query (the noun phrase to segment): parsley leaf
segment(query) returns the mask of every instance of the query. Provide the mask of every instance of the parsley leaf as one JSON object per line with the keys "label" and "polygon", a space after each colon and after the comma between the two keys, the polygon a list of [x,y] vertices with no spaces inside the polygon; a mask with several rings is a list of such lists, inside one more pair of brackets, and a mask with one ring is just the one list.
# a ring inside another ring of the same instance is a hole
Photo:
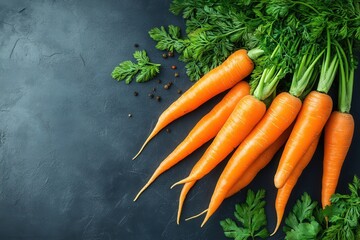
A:
{"label": "parsley leaf", "polygon": [[261,189],[255,194],[252,190],[248,190],[245,203],[238,204],[235,206],[235,210],[234,215],[236,219],[240,224],[239,227],[236,222],[229,218],[221,221],[220,224],[224,231],[224,235],[229,238],[232,238],[236,240],[241,240],[261,238],[263,239],[269,236],[268,230],[266,229],[267,221],[264,207],[266,202],[264,200],[265,196],[265,190]]}
{"label": "parsley leaf", "polygon": [[[305,192],[301,197],[301,199],[297,201],[291,212],[289,214],[285,221],[286,226],[284,227],[284,231],[286,235],[285,240],[312,240],[317,239],[318,235],[321,234],[322,228],[321,223],[323,222],[321,214],[319,214],[319,208],[317,202],[313,201],[310,196]],[[316,219],[314,215],[318,215]]]}
{"label": "parsley leaf", "polygon": [[330,226],[325,230],[323,238],[324,240],[337,239],[344,239],[353,240],[358,239],[360,226],[360,198],[359,194],[360,188],[360,181],[358,177],[354,176],[353,182],[349,184],[350,195],[335,193],[331,198],[331,205],[326,207],[324,211],[324,215],[328,217]]}
{"label": "parsley leaf", "polygon": [[159,28],[154,28],[149,31],[149,35],[153,40],[157,41],[157,43],[155,47],[160,50],[174,51],[174,50],[178,52],[182,52],[186,44],[186,41],[180,38],[181,36],[181,32],[180,27],[175,26],[173,25],[169,25],[168,27],[168,31],[162,26]]}
{"label": "parsley leaf", "polygon": [[129,84],[136,75],[136,82],[145,82],[155,77],[159,72],[160,64],[156,64],[151,62],[145,50],[140,51],[136,51],[133,55],[137,62],[136,64],[131,61],[125,61],[120,63],[112,72],[111,77],[119,81],[125,80],[125,84]]}

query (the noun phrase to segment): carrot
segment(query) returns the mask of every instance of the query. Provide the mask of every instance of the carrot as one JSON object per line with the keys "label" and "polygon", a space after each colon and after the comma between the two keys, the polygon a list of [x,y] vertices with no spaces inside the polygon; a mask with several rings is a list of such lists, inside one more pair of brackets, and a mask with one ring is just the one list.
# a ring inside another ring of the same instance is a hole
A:
{"label": "carrot", "polygon": [[232,87],[251,73],[254,67],[254,63],[248,55],[252,54],[243,49],[241,49],[230,55],[223,63],[206,74],[200,79],[177,100],[168,107],[160,116],[154,128],[144,143],[139,151],[134,157],[133,160],[140,154],[148,142],[161,130],[170,123],[182,116],[192,111],[216,95]]}
{"label": "carrot", "polygon": [[211,139],[214,138],[226,121],[240,99],[249,94],[250,90],[249,84],[245,80],[235,85],[214,108],[199,121],[190,132],[187,136],[176,148],[172,153],[165,158],[155,171],[151,177],[135,198],[135,202],[142,192],[146,190],[150,184],[154,182],[156,178],[166,171],[189,155],[205,143]]}
{"label": "carrot", "polygon": [[323,208],[330,204],[330,199],[331,195],[335,193],[342,166],[347,154],[348,150],[349,150],[354,132],[354,119],[351,114],[334,111],[331,115],[325,127],[324,142],[324,155],[323,166],[322,189],[322,194],[321,199]]}
{"label": "carrot", "polygon": [[[290,128],[282,134],[268,149],[266,149],[246,171],[229,191],[226,196],[227,199],[232,196],[248,185],[255,177],[259,171],[267,165],[276,153],[286,141],[286,140],[290,134]],[[177,219],[177,223],[179,224],[180,217],[182,210],[183,205],[186,197],[191,188],[195,185],[196,181],[192,181],[184,184],[180,195]],[[190,219],[200,216],[196,215],[186,220]],[[204,214],[206,212],[202,212],[200,215]]]}
{"label": "carrot", "polygon": [[261,101],[251,95],[247,95],[239,101],[234,110],[217,135],[200,160],[196,163],[188,177],[174,184],[171,188],[179,184],[185,183],[179,199],[178,220],[180,217],[182,206],[188,192],[197,181],[208,173],[220,163],[229,154],[235,149],[261,119],[265,113],[266,109],[266,105]]}
{"label": "carrot", "polygon": [[317,135],[315,139],[305,153],[301,158],[296,166],[292,172],[291,176],[289,177],[283,187],[278,189],[278,190],[275,202],[275,208],[277,217],[277,221],[275,229],[271,235],[271,236],[275,234],[277,231],[281,223],[285,210],[288,200],[292,191],[303,171],[309,163],[311,160],[316,150],[319,141],[320,135]]}
{"label": "carrot", "polygon": [[174,184],[171,188],[177,185],[201,179],[214,168],[233,151],[250,132],[261,119],[265,113],[266,109],[265,103],[250,95],[248,95],[241,99],[211,144],[207,149],[201,159],[196,163],[188,177]]}
{"label": "carrot", "polygon": [[316,137],[319,135],[331,113],[332,109],[332,100],[329,95],[315,91],[311,91],[306,97],[300,112],[290,136],[286,144],[279,163],[274,179],[275,187],[280,188],[283,186],[297,164]]}
{"label": "carrot", "polygon": [[301,100],[286,92],[284,92],[277,95],[270,106],[265,115],[262,119],[240,145],[229,160],[225,168],[219,178],[209,204],[208,210],[202,225],[202,227],[220,205],[225,198],[230,189],[243,174],[246,170],[259,156],[265,150],[278,139],[279,136],[289,127],[296,117],[301,107]]}
{"label": "carrot", "polygon": [[352,42],[347,40],[348,49],[346,54],[340,44],[336,43],[337,48],[336,48],[339,59],[339,86],[338,111],[334,111],[331,115],[325,127],[324,146],[323,173],[322,182],[322,194],[321,199],[323,208],[330,204],[330,196],[335,193],[342,166],[350,147],[354,132],[354,119],[350,112],[352,98],[355,67],[353,64],[354,60],[352,49]]}
{"label": "carrot", "polygon": [[274,183],[277,188],[281,188],[285,183],[301,157],[306,151],[314,140],[317,135],[321,132],[332,111],[333,103],[331,97],[327,93],[332,85],[339,65],[339,59],[338,55],[332,55],[331,51],[332,45],[329,29],[326,29],[327,39],[326,53],[323,58],[318,85],[316,91],[312,91],[306,96],[301,110],[294,126],[294,128],[286,144],[282,155],[279,162],[279,165],[274,178]]}
{"label": "carrot", "polygon": [[[283,146],[287,139],[290,134],[292,127],[289,127],[270,147],[266,149],[252,165],[248,168],[244,174],[229,191],[226,196],[227,199],[232,196],[248,185],[255,177],[259,171],[267,165],[279,149]],[[179,219],[184,201],[186,196],[188,192],[195,183],[195,181],[185,184],[181,192],[180,196],[177,222],[179,223]],[[198,217],[207,212],[207,208],[206,210],[192,217],[185,219],[188,220]]]}
{"label": "carrot", "polygon": [[230,197],[238,192],[249,184],[255,177],[259,172],[262,169],[269,163],[274,156],[285,143],[289,136],[291,132],[292,127],[290,127],[283,133],[282,133],[280,137],[269,147],[253,162],[240,178],[235,184],[229,191],[226,196],[226,198]]}

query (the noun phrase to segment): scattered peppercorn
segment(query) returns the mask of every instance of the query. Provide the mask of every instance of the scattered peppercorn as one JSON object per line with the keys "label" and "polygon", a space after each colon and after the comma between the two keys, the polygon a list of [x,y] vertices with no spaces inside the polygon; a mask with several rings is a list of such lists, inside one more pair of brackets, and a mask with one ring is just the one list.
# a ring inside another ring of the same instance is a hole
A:
{"label": "scattered peppercorn", "polygon": [[171,86],[172,84],[172,82],[169,82],[168,85]]}
{"label": "scattered peppercorn", "polygon": [[128,117],[131,118],[132,116],[131,112],[130,114],[129,112]]}
{"label": "scattered peppercorn", "polygon": [[161,97],[160,96],[156,96],[156,99],[159,103],[161,101]]}
{"label": "scattered peppercorn", "polygon": [[173,66],[172,64],[171,69],[176,69],[177,68],[174,64]]}
{"label": "scattered peppercorn", "polygon": [[168,55],[169,57],[173,57],[174,56],[174,52],[170,51],[169,50]]}
{"label": "scattered peppercorn", "polygon": [[167,89],[165,90],[169,89],[170,86],[167,84],[165,84],[164,87],[164,89]]}
{"label": "scattered peppercorn", "polygon": [[148,94],[148,95],[150,98],[154,98],[154,94],[150,94],[152,93]]}
{"label": "scattered peppercorn", "polygon": [[159,78],[158,81],[159,84],[162,82]]}
{"label": "scattered peppercorn", "polygon": [[139,44],[135,43],[134,46],[136,48],[140,47],[139,46]]}
{"label": "scattered peppercorn", "polygon": [[136,90],[134,93],[134,96],[138,96],[139,94]]}
{"label": "scattered peppercorn", "polygon": [[156,88],[155,87],[151,90],[154,92],[156,92]]}
{"label": "scattered peppercorn", "polygon": [[182,93],[182,90],[178,89],[180,90],[177,90],[177,93],[180,94]]}
{"label": "scattered peppercorn", "polygon": [[165,60],[168,56],[166,53],[163,53],[162,56]]}
{"label": "scattered peppercorn", "polygon": [[174,75],[175,77],[179,77],[179,73],[176,72]]}
{"label": "scattered peppercorn", "polygon": [[166,130],[167,133],[170,133],[171,131],[168,127]]}

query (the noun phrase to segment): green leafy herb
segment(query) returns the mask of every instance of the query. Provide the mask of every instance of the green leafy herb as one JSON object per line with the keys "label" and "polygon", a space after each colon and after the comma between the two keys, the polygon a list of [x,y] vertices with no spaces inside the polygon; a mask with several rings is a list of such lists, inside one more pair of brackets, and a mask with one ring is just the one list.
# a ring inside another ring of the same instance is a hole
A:
{"label": "green leafy herb", "polygon": [[119,64],[113,71],[111,75],[115,79],[119,81],[125,80],[125,83],[128,84],[136,77],[136,82],[145,82],[155,77],[159,72],[160,64],[156,64],[151,62],[145,50],[140,51],[136,51],[133,55],[137,62],[136,64],[131,61],[125,61]]}
{"label": "green leafy herb", "polygon": [[248,190],[245,203],[238,204],[235,206],[235,210],[234,215],[236,219],[240,224],[238,226],[236,222],[229,218],[222,221],[220,223],[224,231],[225,236],[237,240],[241,240],[261,238],[263,239],[269,236],[268,230],[266,228],[267,223],[265,211],[264,207],[266,202],[264,201],[265,195],[265,190],[261,189],[255,194],[252,190]]}
{"label": "green leafy herb", "polygon": [[317,202],[313,201],[310,196],[306,193],[304,193],[299,201],[298,200],[289,215],[285,221],[286,226],[284,227],[284,231],[286,234],[285,240],[312,240],[316,239],[321,234],[323,221],[321,215],[319,212],[319,208]]}
{"label": "green leafy herb", "polygon": [[360,198],[359,194],[360,188],[360,181],[358,177],[354,176],[353,182],[349,185],[350,195],[335,193],[331,198],[331,205],[326,207],[324,211],[324,215],[328,217],[329,223],[329,227],[325,231],[323,237],[324,240],[337,239],[341,239],[354,240],[359,239],[360,231]]}
{"label": "green leafy herb", "polygon": [[168,27],[168,31],[162,26],[159,28],[154,28],[149,31],[149,34],[151,38],[157,42],[156,48],[160,50],[174,51],[174,50],[181,53],[185,46],[185,42],[184,40],[180,38],[181,34],[181,28],[173,25],[169,25]]}
{"label": "green leafy herb", "polygon": [[[360,198],[359,194],[360,188],[360,181],[358,177],[354,176],[353,182],[349,184],[350,195],[337,193],[331,197],[331,205],[326,207],[323,211],[318,205],[317,202],[311,200],[310,196],[306,192],[297,202],[285,221],[284,231],[286,235],[285,239],[288,240],[321,240],[332,240],[336,239],[341,240],[355,240],[360,239]],[[325,216],[328,220],[328,225],[325,221]]]}

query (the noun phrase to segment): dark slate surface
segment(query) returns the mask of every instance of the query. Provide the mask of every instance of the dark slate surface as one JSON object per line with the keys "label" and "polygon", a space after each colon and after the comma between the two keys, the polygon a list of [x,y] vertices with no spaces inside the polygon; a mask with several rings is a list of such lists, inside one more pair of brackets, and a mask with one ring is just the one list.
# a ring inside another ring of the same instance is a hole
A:
{"label": "dark slate surface", "polygon": [[[161,52],[154,50],[155,43],[148,37],[147,32],[151,27],[172,24],[183,26],[182,19],[169,13],[169,0],[135,1],[55,0],[51,1],[1,0],[0,5],[0,239],[173,239],[224,239],[219,220],[232,216],[234,204],[244,199],[244,194],[240,193],[226,201],[205,227],[199,228],[202,218],[176,225],[177,200],[181,187],[169,190],[171,184],[187,175],[191,167],[204,151],[206,146],[193,153],[187,160],[165,174],[135,203],[131,200],[159,163],[186,135],[190,128],[221,98],[217,97],[193,113],[170,125],[171,133],[162,132],[151,142],[137,161],[130,161],[147,136],[161,112],[178,97],[177,89],[187,90],[192,84],[185,76],[183,65],[174,58],[165,60],[161,58]],[[155,80],[141,85],[135,83],[128,85],[111,80],[110,73],[114,66],[121,61],[131,59],[135,43],[139,44],[139,49],[146,49],[152,60],[163,64],[162,74],[158,77],[164,82],[174,81],[173,87],[166,92]],[[190,194],[184,210],[184,217],[190,216],[203,210],[207,205],[217,178],[224,164],[222,164],[198,184]],[[290,200],[290,206],[305,190],[318,200],[320,196],[321,162],[321,145],[313,160],[301,178]],[[277,165],[275,160],[263,171],[249,187],[254,189],[263,188],[267,190],[269,230],[273,230],[275,218],[273,204],[276,192],[272,184],[273,175]],[[355,137],[339,183],[339,191],[343,191],[354,174],[360,175],[359,127],[356,127]],[[357,74],[352,112],[358,124],[360,117],[360,108],[358,99],[359,83]],[[154,87],[163,100],[159,103],[147,97]],[[175,79],[170,67],[177,64],[180,77]],[[133,91],[138,91],[140,96],[133,96]],[[280,234],[272,239],[282,239]]]}

